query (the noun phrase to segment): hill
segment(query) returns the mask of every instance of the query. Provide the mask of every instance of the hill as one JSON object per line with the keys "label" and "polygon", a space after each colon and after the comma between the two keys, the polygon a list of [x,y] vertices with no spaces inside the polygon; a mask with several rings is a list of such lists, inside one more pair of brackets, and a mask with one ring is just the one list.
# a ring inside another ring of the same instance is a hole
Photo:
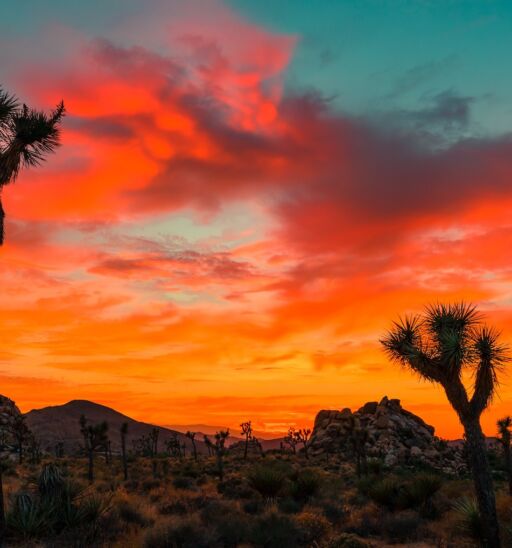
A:
{"label": "hill", "polygon": [[[120,428],[124,422],[128,423],[127,448],[131,450],[133,441],[149,434],[153,428],[159,428],[159,450],[164,450],[166,441],[176,433],[181,442],[186,444],[187,450],[191,450],[191,442],[185,435],[174,430],[135,420],[109,407],[86,400],[73,400],[65,404],[36,409],[25,414],[28,426],[42,443],[43,450],[53,453],[57,443],[62,442],[66,453],[75,453],[83,443],[79,423],[80,416],[84,414],[90,423],[108,422],[109,428],[109,435],[113,452],[119,452],[121,447],[120,436]],[[206,447],[198,434],[196,444],[198,452],[207,453]]]}

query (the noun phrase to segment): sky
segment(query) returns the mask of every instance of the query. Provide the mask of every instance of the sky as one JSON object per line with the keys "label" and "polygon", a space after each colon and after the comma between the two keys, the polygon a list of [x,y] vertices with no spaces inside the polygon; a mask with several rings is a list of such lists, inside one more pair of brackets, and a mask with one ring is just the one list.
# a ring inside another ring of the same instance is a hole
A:
{"label": "sky", "polygon": [[[378,342],[397,316],[421,311],[424,304],[464,299],[476,304],[512,344],[512,223],[509,216],[512,203],[512,79],[508,52],[512,51],[512,6],[509,1],[363,0],[344,1],[240,0],[94,0],[79,3],[62,0],[34,0],[29,3],[0,5],[0,84],[32,106],[49,110],[63,98],[68,112],[62,127],[62,147],[40,168],[27,170],[3,191],[7,236],[1,255],[0,392],[14,399],[23,411],[76,399],[92,399],[138,419],[159,424],[220,424],[236,428],[245,419],[269,435],[312,424],[319,409],[354,408],[388,394],[433,425],[440,436],[455,438],[462,430],[442,391],[389,363]],[[494,434],[495,419],[512,412],[512,383],[504,374],[499,396],[483,420],[487,434]]]}

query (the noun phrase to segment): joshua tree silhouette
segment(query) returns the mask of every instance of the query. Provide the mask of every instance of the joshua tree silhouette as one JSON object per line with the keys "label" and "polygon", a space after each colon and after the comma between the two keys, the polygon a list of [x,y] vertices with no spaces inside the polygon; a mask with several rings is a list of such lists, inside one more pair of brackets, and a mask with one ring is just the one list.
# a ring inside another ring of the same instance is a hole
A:
{"label": "joshua tree silhouette", "polygon": [[1,198],[1,192],[4,186],[15,181],[20,171],[24,167],[36,166],[45,160],[46,156],[54,151],[59,145],[59,127],[65,111],[63,102],[59,103],[55,109],[49,114],[29,108],[24,104],[20,106],[18,99],[14,96],[6,92],[0,86],[0,246],[4,242],[4,221],[5,215]]}
{"label": "joshua tree silhouette", "polygon": [[[487,455],[485,441],[480,422],[480,416],[491,402],[497,387],[497,372],[509,360],[507,347],[499,342],[499,332],[482,324],[482,319],[475,306],[463,303],[428,305],[423,315],[404,318],[396,322],[381,342],[391,359],[427,380],[441,385],[464,428],[479,509],[483,524],[487,545],[492,548],[500,547],[500,538],[493,484]],[[474,387],[470,396],[461,378],[464,371],[472,372],[474,376]]]}
{"label": "joshua tree silhouette", "polygon": [[498,440],[502,446],[503,450],[505,463],[508,479],[510,493],[512,496],[512,466],[511,443],[511,433],[510,429],[512,425],[512,417],[507,416],[497,421],[498,433]]}
{"label": "joshua tree silhouette", "polygon": [[241,435],[245,436],[244,458],[245,461],[247,458],[248,449],[249,441],[252,437],[252,425],[251,421],[247,421],[240,424],[241,430]]}
{"label": "joshua tree silhouette", "polygon": [[90,483],[94,483],[94,452],[100,449],[105,449],[108,445],[108,425],[106,421],[93,425],[88,424],[86,417],[82,415],[79,421],[82,435],[84,439],[84,445],[88,460],[88,478]]}

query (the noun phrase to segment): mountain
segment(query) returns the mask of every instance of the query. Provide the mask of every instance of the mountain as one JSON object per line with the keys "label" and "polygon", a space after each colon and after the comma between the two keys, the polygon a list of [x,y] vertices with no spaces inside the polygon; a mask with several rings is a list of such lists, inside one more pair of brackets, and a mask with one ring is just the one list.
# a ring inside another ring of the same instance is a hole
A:
{"label": "mountain", "polygon": [[[204,435],[208,435],[212,439],[215,433],[221,430],[226,430],[227,427],[221,426],[215,426],[203,424],[192,424],[190,425],[167,425],[166,427],[176,431],[185,433],[187,431],[197,432],[197,438],[202,440]],[[283,437],[275,438],[264,438],[262,432],[255,431],[254,434],[261,445],[264,451],[276,449],[279,449],[282,441],[283,441]],[[244,437],[231,435],[226,439],[226,446],[229,447],[234,444],[244,440]],[[229,432],[233,432],[232,428]]]}
{"label": "mountain", "polygon": [[[128,423],[127,448],[132,449],[132,442],[144,435],[148,435],[152,429],[158,428],[160,432],[158,442],[159,450],[164,450],[166,441],[176,433],[181,443],[185,443],[188,451],[192,448],[191,441],[181,433],[174,430],[135,420],[109,407],[86,400],[73,400],[65,404],[33,410],[25,414],[27,425],[41,442],[43,450],[54,453],[57,442],[63,442],[65,453],[73,453],[84,443],[80,431],[79,420],[82,414],[93,424],[105,421],[109,424],[109,436],[113,452],[119,452],[121,447],[120,436],[120,428],[124,422]],[[207,453],[206,446],[199,436],[197,436],[196,446],[199,453]]]}

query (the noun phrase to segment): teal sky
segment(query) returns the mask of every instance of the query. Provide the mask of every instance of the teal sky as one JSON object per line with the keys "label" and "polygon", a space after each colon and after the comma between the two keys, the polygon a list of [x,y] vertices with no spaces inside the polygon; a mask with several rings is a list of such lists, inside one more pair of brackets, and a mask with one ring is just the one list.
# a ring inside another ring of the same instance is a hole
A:
{"label": "teal sky", "polygon": [[[472,130],[478,133],[502,133],[510,127],[512,111],[509,100],[512,94],[512,73],[508,54],[512,49],[512,3],[507,1],[462,0],[457,1],[397,0],[318,1],[294,0],[227,0],[229,5],[251,21],[278,32],[297,35],[300,41],[287,74],[287,86],[292,89],[316,91],[333,100],[337,107],[347,112],[362,114],[370,112],[425,108],[435,95],[445,92],[471,98]],[[36,0],[24,5],[12,4],[2,9],[2,20],[10,22],[8,30],[18,34],[33,32],[36,28],[55,23],[61,23],[81,29],[92,35],[108,35],[109,28],[121,19],[150,8],[134,0],[91,0],[87,2],[71,2],[64,0]]]}

